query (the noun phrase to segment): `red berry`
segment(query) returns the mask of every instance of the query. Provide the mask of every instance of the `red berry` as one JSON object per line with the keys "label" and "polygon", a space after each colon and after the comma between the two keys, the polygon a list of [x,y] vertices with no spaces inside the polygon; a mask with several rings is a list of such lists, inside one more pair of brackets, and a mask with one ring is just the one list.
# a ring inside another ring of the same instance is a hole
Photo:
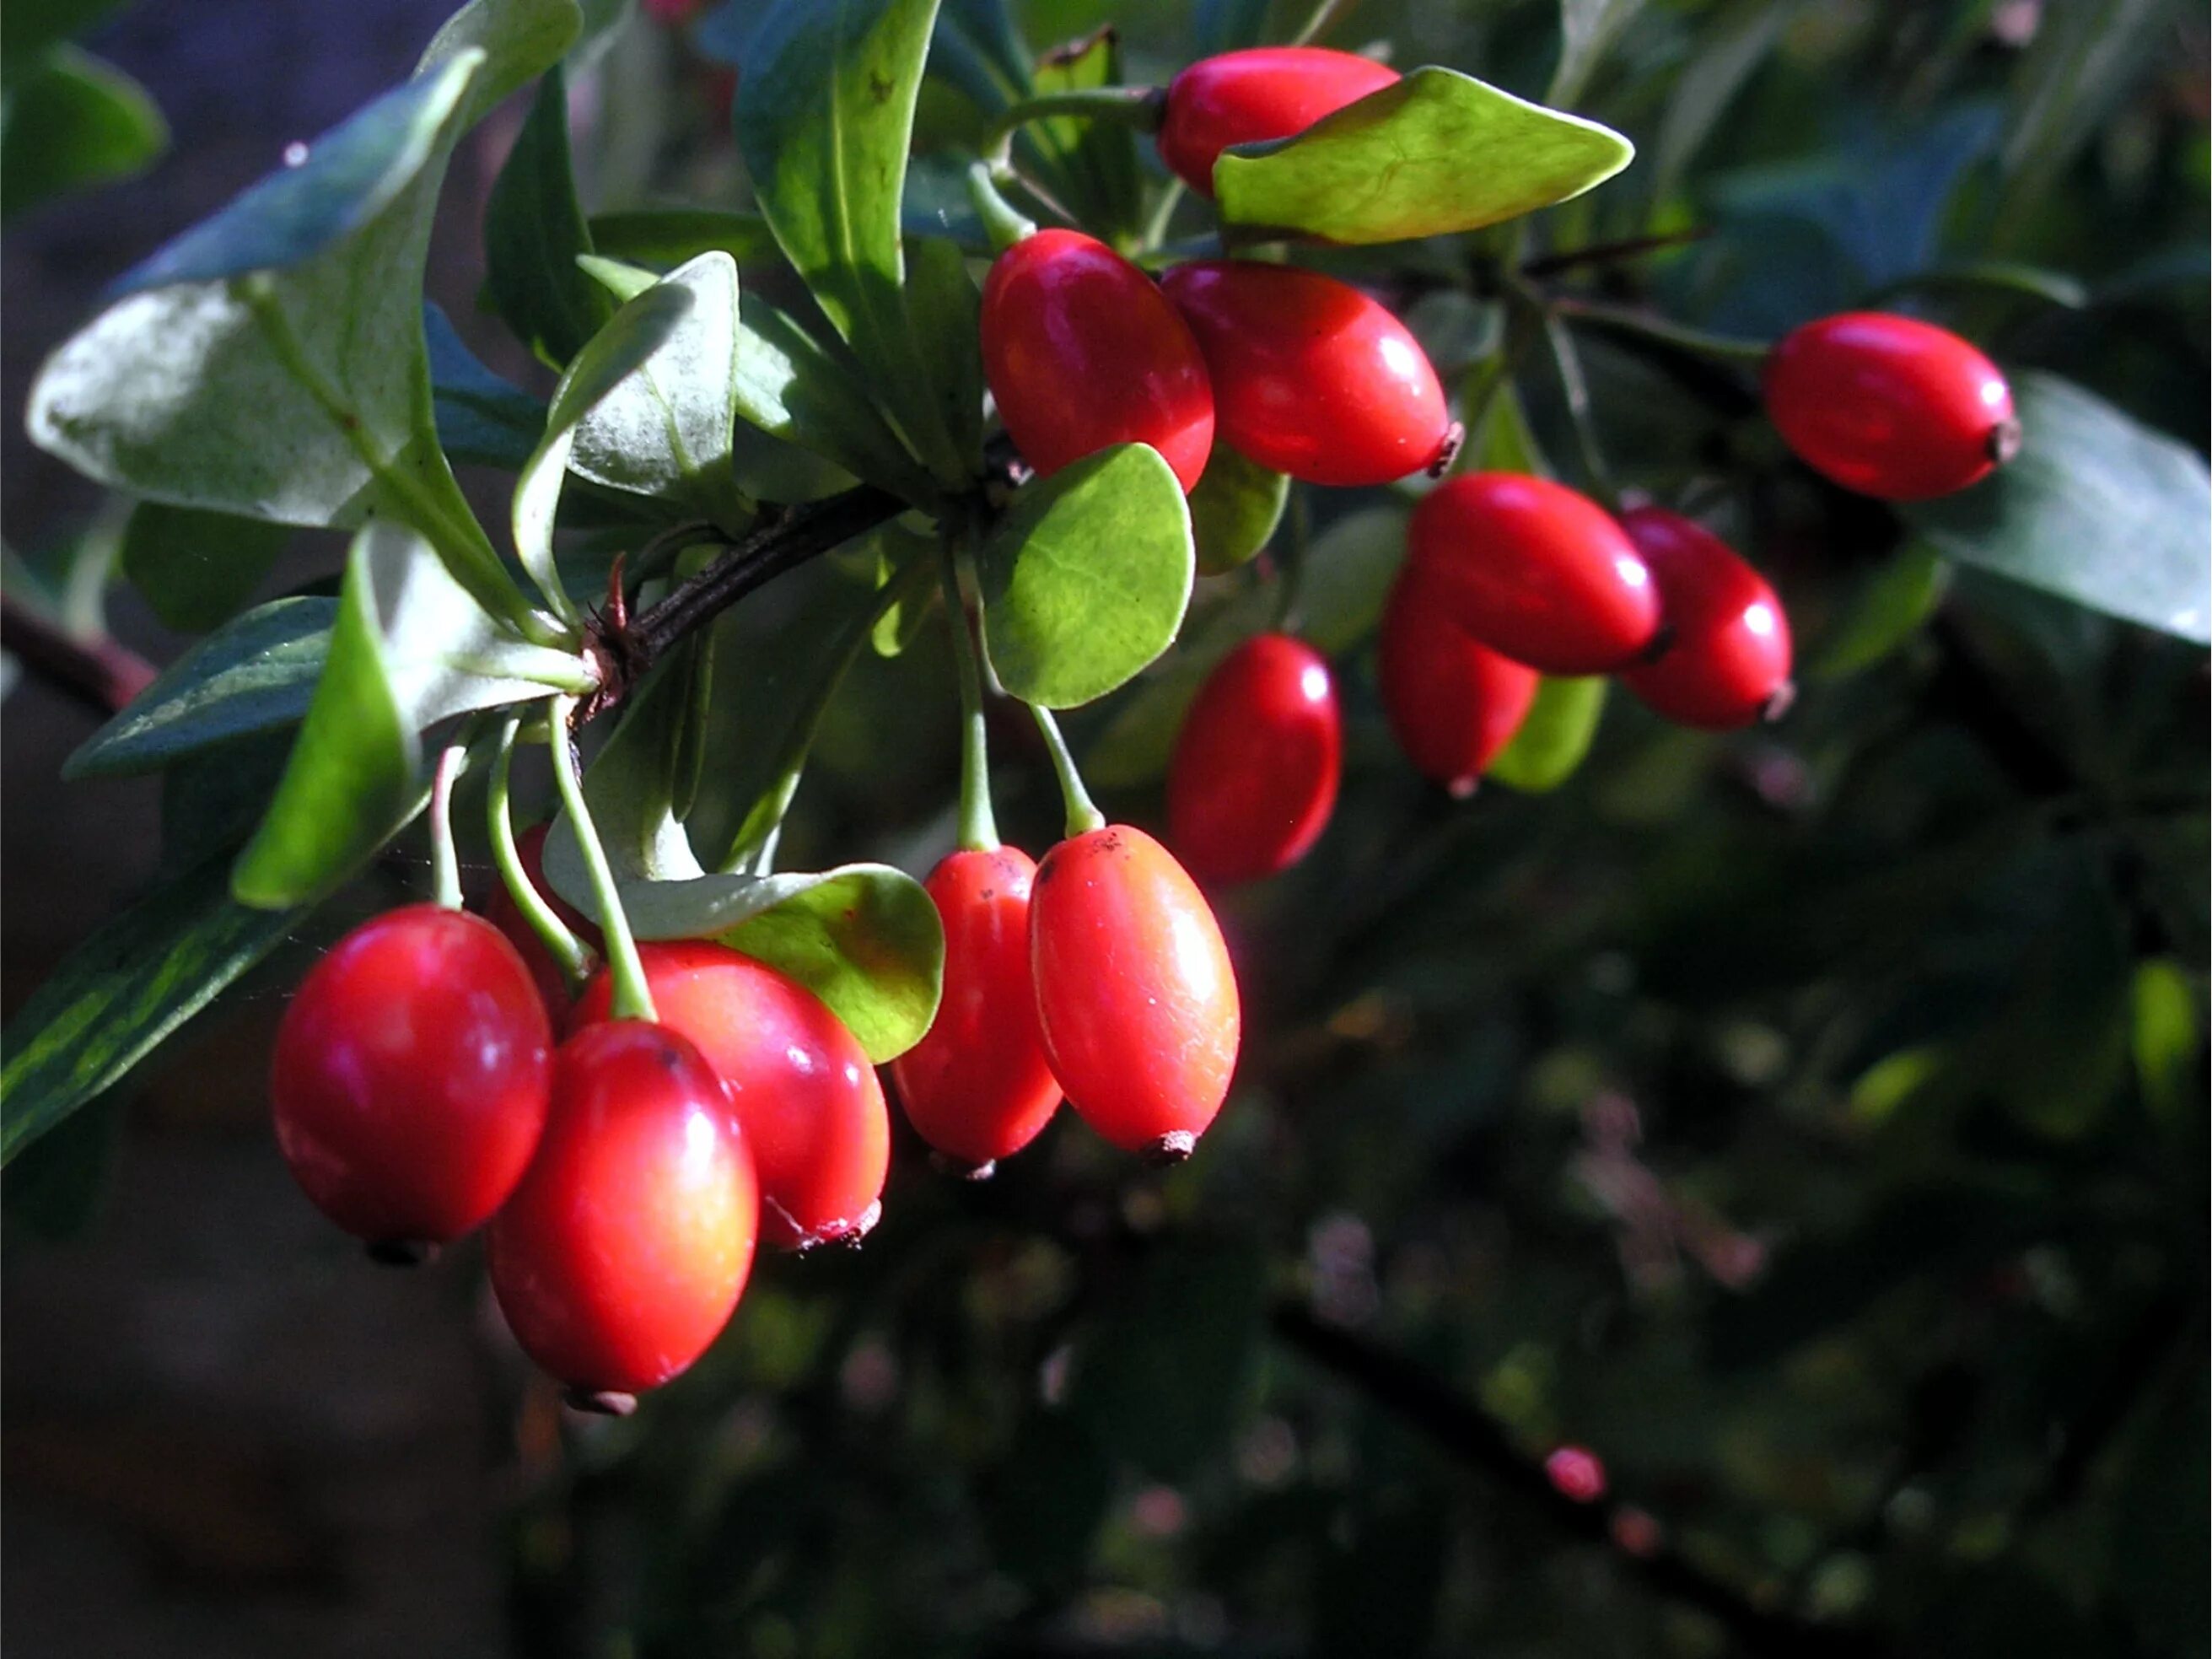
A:
{"label": "red berry", "polygon": [[939,1153],[979,1170],[1027,1146],[1048,1121],[1062,1095],[1044,1052],[1030,971],[1029,928],[1035,862],[1016,848],[957,851],[939,862],[925,884],[943,923],[946,940],[943,992],[934,1022],[922,1041],[891,1063],[892,1076],[908,1118],[922,1138]]}
{"label": "red berry", "polygon": [[1206,368],[1189,329],[1146,275],[1103,244],[1079,233],[1052,228],[1029,237],[1001,254],[988,274],[983,294],[981,337],[986,377],[1007,432],[1031,466],[1046,476],[1109,445],[1134,441],[1148,444],[1163,454],[1187,492],[1205,470],[1216,418]]}
{"label": "red berry", "polygon": [[1397,741],[1417,769],[1459,796],[1472,793],[1489,764],[1518,732],[1535,697],[1540,678],[1535,671],[1488,648],[1449,620],[1418,574],[1408,568],[1395,585],[1382,623],[1378,644],[1379,690],[1385,712]]}
{"label": "red berry", "polygon": [[1478,473],[1452,477],[1426,495],[1414,511],[1408,529],[1409,560],[1449,617],[1483,644],[1548,674],[1587,675],[1614,672],[1632,663],[1651,646],[1661,621],[1660,599],[1650,572],[1633,544],[1614,520],[1584,495],[1540,478],[1512,473]]}
{"label": "red berry", "polygon": [[1191,188],[1211,200],[1214,195],[1212,168],[1220,152],[1230,146],[1287,137],[1399,78],[1397,72],[1369,58],[1333,50],[1292,46],[1256,48],[1208,57],[1185,68],[1170,84],[1158,146],[1163,161]]}
{"label": "red berry", "polygon": [[1846,313],[1804,325],[1779,342],[1767,359],[1763,377],[1770,417],[1792,450],[1813,468],[1848,489],[1892,501],[1917,501],[1946,495],[1975,483],[2012,454],[2021,436],[2008,384],[1993,363],[1969,343],[1948,331],[1909,318],[1877,313]]}
{"label": "red berry", "polygon": [[1595,1455],[1580,1447],[1569,1445],[1556,1449],[1546,1460],[1545,1471],[1556,1492],[1575,1502],[1586,1504],[1596,1501],[1606,1492],[1607,1478],[1603,1464]]}
{"label": "red berry", "polygon": [[687,1368],[724,1328],[739,1297],[752,1261],[760,1207],[752,1164],[720,1082],[694,1046],[665,1026],[622,1019],[581,1029],[556,1053],[551,1110],[541,1146],[522,1184],[488,1232],[491,1283],[501,1310],[522,1346],[538,1364],[581,1394],[632,1393],[659,1385]]}
{"label": "red berry", "polygon": [[1225,945],[1204,896],[1175,859],[1152,837],[1126,825],[1113,825],[1063,840],[1047,854],[1036,879],[1030,920],[1032,969],[1045,1049],[1073,1108],[1103,1138],[1126,1150],[1166,1160],[1185,1156],[1224,1103],[1236,1061],[1240,1036],[1240,1002]]}
{"label": "red berry", "polygon": [[1349,487],[1382,484],[1436,465],[1449,452],[1451,435],[1444,397],[1431,364],[1409,331],[1383,307],[1358,290],[1316,271],[1242,260],[1182,264],[1164,274],[1161,286],[1192,327],[1211,376],[1219,428],[1225,441],[1257,465],[1313,483]]}
{"label": "red berry", "polygon": [[[525,917],[502,879],[495,883],[485,908],[486,917],[516,947],[540,993],[556,1030],[563,1025],[574,996],[565,975]],[[543,854],[550,825],[542,823],[527,828],[517,838],[517,848],[524,870],[538,893],[545,899],[557,916],[595,952],[604,946],[601,932],[578,910],[555,893],[543,873]]]}
{"label": "red berry", "polygon": [[546,1121],[552,1033],[526,967],[501,933],[481,918],[429,904],[388,912],[351,931],[316,963],[295,994],[280,1024],[272,1056],[271,1094],[278,1146],[306,1194],[339,1226],[375,1245],[396,1247],[452,1242],[482,1224],[509,1196],[526,1169]]}
{"label": "red berry", "polygon": [[1325,829],[1335,799],[1341,768],[1342,716],[1326,659],[1304,643],[1281,634],[1263,634],[1247,641],[1214,668],[1191,707],[1176,745],[1166,787],[1170,841],[1188,868],[1201,878],[1226,883],[1253,879],[1287,868],[1304,856]]}
{"label": "red berry", "polygon": [[1624,671],[1620,679],[1656,711],[1683,725],[1723,731],[1751,724],[1787,692],[1791,668],[1791,640],[1786,614],[1770,585],[1729,547],[1698,525],[1666,510],[1647,506],[1623,513],[1620,520],[1642,553],[1658,586],[1669,638],[1656,660]]}
{"label": "red berry", "polygon": [[[857,1242],[877,1221],[889,1165],[890,1127],[882,1091],[866,1054],[834,1012],[805,988],[764,964],[711,941],[687,940],[640,945],[648,986],[661,1022],[694,1044],[725,1084],[759,1179],[763,1242],[781,1249],[801,1249],[837,1238]],[[611,982],[604,970],[589,984],[574,1012],[576,1030],[609,1018]]]}

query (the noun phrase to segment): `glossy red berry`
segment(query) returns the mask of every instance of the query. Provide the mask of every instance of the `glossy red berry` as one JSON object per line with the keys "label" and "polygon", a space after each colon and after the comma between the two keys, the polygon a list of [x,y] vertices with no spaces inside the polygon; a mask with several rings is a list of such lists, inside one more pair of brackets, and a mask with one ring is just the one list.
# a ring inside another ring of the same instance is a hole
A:
{"label": "glossy red berry", "polygon": [[1186,1157],[1225,1100],[1240,1042],[1240,1002],[1225,945],[1205,897],[1176,860],[1153,838],[1127,825],[1114,825],[1068,838],[1054,848],[1039,867],[1031,902],[1031,967],[1046,1052],[1073,1107],[1096,1132],[1121,1149],[1165,1160]]}
{"label": "glossy red berry", "polygon": [[1312,483],[1346,487],[1382,484],[1442,463],[1455,441],[1443,391],[1426,355],[1401,322],[1372,298],[1329,276],[1295,267],[1243,261],[1207,261],[1179,264],[1164,276],[1161,286],[1191,325],[1212,379],[1217,420],[1223,440],[1257,465]]}
{"label": "glossy red berry", "polygon": [[1253,879],[1285,869],[1305,855],[1327,825],[1335,799],[1341,769],[1342,723],[1335,688],[1327,661],[1310,647],[1285,635],[1270,633],[1247,641],[1213,669],[1188,711],[1172,757],[1166,789],[1170,842],[1187,868],[1200,878],[1225,883]]}
{"label": "glossy red berry", "polygon": [[432,904],[390,911],[351,931],[316,963],[294,995],[277,1031],[272,1060],[271,1095],[276,1138],[282,1152],[305,1192],[339,1227],[398,1255],[410,1247],[452,1242],[482,1224],[508,1197],[526,1169],[546,1120],[552,1042],[548,1018],[524,963],[500,933],[483,919]]}
{"label": "glossy red berry", "polygon": [[1418,573],[1402,571],[1386,607],[1377,644],[1380,696],[1393,733],[1417,769],[1457,796],[1471,794],[1491,763],[1518,732],[1535,697],[1540,678],[1537,672],[1480,644],[1447,617]]}
{"label": "glossy red berry", "polygon": [[1567,1445],[1558,1448],[1549,1455],[1545,1462],[1546,1474],[1555,1491],[1573,1502],[1587,1504],[1597,1501],[1607,1490],[1607,1477],[1603,1464],[1597,1456],[1580,1446]]}
{"label": "glossy red berry", "polygon": [[1190,331],[1149,276],[1103,244],[1074,231],[1051,229],[1030,236],[999,256],[984,285],[980,336],[987,380],[1009,435],[1036,472],[1048,475],[1103,447],[1131,441],[1148,443],[1164,456],[1187,492],[1203,472],[1214,432],[1215,411],[1206,368]]}
{"label": "glossy red berry", "polygon": [[1449,479],[1420,501],[1408,526],[1409,562],[1454,622],[1490,647],[1551,675],[1589,675],[1614,672],[1638,659],[1652,644],[1662,620],[1657,590],[1637,548],[1614,520],[1588,498],[1556,483],[1518,473],[1466,474]]}
{"label": "glossy red berry", "polygon": [[[495,882],[485,908],[486,917],[516,948],[538,988],[556,1030],[564,1026],[574,992],[562,969],[524,916],[503,881]],[[556,894],[544,875],[543,855],[550,825],[540,823],[517,836],[517,851],[527,878],[560,919],[594,951],[603,948],[601,932],[578,910]]]}
{"label": "glossy red berry", "polygon": [[[766,965],[709,940],[641,944],[639,951],[659,1019],[695,1045],[722,1080],[751,1153],[760,1187],[762,1239],[776,1249],[800,1249],[833,1240],[859,1241],[877,1221],[889,1165],[890,1126],[881,1087],[864,1051],[836,1016],[812,992]],[[610,1018],[611,982],[605,971],[596,975],[575,1008],[577,1029]]]}
{"label": "glossy red berry", "polygon": [[1164,121],[1156,142],[1163,161],[1191,188],[1209,200],[1214,197],[1212,167],[1222,150],[1231,146],[1287,137],[1399,78],[1397,72],[1369,58],[1328,49],[1289,46],[1257,48],[1220,54],[1193,63],[1175,77],[1167,90]]}
{"label": "glossy red berry", "polygon": [[1621,681],[1658,713],[1684,725],[1720,731],[1747,726],[1787,698],[1793,653],[1788,621],[1778,598],[1763,577],[1717,537],[1687,519],[1655,507],[1625,511],[1620,520],[1644,556],[1660,592],[1669,639],[1656,660],[1622,672]]}
{"label": "glossy red berry", "polygon": [[1891,501],[1922,501],[1967,488],[2012,456],[2021,438],[2008,385],[1992,362],[1968,342],[1945,330],[1910,318],[1880,313],[1846,313],[1804,325],[1778,343],[1766,361],[1763,379],[1770,417],[1792,450],[1815,470],[1848,489]]}
{"label": "glossy red berry", "polygon": [[542,1144],[523,1183],[494,1221],[488,1236],[491,1282],[500,1306],[520,1343],[538,1364],[582,1396],[626,1395],[664,1383],[689,1366],[726,1325],[750,1268],[760,1209],[751,1162],[720,1080],[693,1045],[665,1026],[625,1019],[588,1026],[565,1042],[555,1055],[552,1104]]}
{"label": "glossy red berry", "polygon": [[1030,969],[1029,924],[1036,864],[1017,848],[957,851],[939,862],[925,884],[943,923],[945,942],[943,992],[935,1019],[924,1039],[890,1065],[896,1091],[916,1132],[939,1153],[979,1173],[1027,1146],[1048,1121],[1062,1095],[1043,1049]]}

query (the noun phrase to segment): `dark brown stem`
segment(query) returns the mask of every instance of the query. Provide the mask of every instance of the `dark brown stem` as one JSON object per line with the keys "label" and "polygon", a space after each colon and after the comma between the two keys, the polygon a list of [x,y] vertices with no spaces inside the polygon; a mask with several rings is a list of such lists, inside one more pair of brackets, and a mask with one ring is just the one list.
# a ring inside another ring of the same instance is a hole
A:
{"label": "dark brown stem", "polygon": [[138,654],[112,637],[81,640],[10,595],[0,594],[0,647],[15,654],[27,668],[105,718],[120,712],[156,677],[156,670]]}
{"label": "dark brown stem", "polygon": [[[1274,1309],[1271,1320],[1275,1337],[1308,1359],[1357,1387],[1370,1399],[1425,1432],[1450,1455],[1501,1483],[1543,1511],[1557,1528],[1589,1543],[1618,1545],[1613,1505],[1580,1503],[1557,1492],[1541,1467],[1523,1455],[1503,1427],[1472,1401],[1401,1357],[1318,1319],[1301,1304],[1285,1301]],[[1705,1613],[1726,1628],[1744,1653],[1782,1659],[1817,1659],[1848,1654],[1873,1659],[1893,1650],[1878,1634],[1863,1627],[1820,1625],[1756,1606],[1743,1592],[1710,1574],[1661,1543],[1644,1550],[1620,1549],[1620,1559],[1655,1592]]]}

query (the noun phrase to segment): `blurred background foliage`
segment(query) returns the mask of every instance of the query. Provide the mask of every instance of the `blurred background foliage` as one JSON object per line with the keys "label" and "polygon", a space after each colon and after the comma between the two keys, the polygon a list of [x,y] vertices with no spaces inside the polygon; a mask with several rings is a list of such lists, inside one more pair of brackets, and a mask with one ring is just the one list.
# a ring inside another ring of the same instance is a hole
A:
{"label": "blurred background foliage", "polygon": [[[2206,653],[1943,556],[1942,528],[1836,492],[1784,459],[1740,374],[1632,331],[1577,330],[1589,424],[1544,350],[1510,360],[1522,446],[1705,516],[1776,580],[1799,636],[1801,696],[1782,725],[1728,738],[1679,732],[1616,696],[1571,775],[1453,803],[1409,773],[1381,722],[1368,634],[1401,539],[1397,497],[1316,491],[1282,532],[1305,626],[1340,655],[1349,762],[1337,820],[1304,866],[1224,903],[1249,1009],[1238,1090],[1197,1159],[1164,1176],[1134,1170],[1066,1118],[984,1186],[947,1181],[903,1138],[883,1224],[860,1252],[764,1261],[725,1340],[631,1422],[576,1423],[489,1330],[487,1506],[511,1650],[535,1655],[1218,1654],[2197,1654],[2207,1644]],[[1673,236],[1653,255],[1546,275],[1578,301],[1745,338],[1876,299],[1969,333],[2015,375],[2049,370],[2200,453],[2208,437],[2206,39],[2202,9],[2159,0],[1568,1],[1570,62],[1553,3],[1370,3],[1340,9],[1328,41],[1452,66],[1605,119],[1638,143],[1632,170],[1533,228],[1328,258],[1407,308],[1443,369],[1479,380],[1500,363],[1499,273],[1594,243]],[[794,866],[882,855],[921,872],[951,842],[954,702],[940,629],[893,658],[866,653],[830,711],[786,843]],[[744,199],[722,109],[754,9],[743,1],[675,28],[634,26],[573,94],[579,167],[592,209]],[[1199,50],[1288,37],[1304,6],[1032,2],[1013,9],[1034,48],[1115,27],[1131,82],[1162,81]],[[1164,748],[1193,675],[1173,661],[1071,723],[1110,812],[1157,825]],[[41,1217],[80,1229],[114,1115],[91,1112],[9,1171],[13,1273],[36,1273]],[[1024,726],[996,727],[1001,828],[1040,852],[1057,831],[1057,793]],[[954,84],[933,78],[922,100],[918,192],[983,120]],[[1202,580],[1188,641],[1233,640],[1267,605],[1255,570]],[[756,659],[835,576],[792,577],[721,624]],[[1595,1502],[1544,1470],[1562,1445],[1602,1463]],[[358,1275],[330,1267],[323,1316],[347,1319]],[[11,830],[40,836],[39,800],[16,796]],[[2088,528],[2077,567],[2126,556]]]}

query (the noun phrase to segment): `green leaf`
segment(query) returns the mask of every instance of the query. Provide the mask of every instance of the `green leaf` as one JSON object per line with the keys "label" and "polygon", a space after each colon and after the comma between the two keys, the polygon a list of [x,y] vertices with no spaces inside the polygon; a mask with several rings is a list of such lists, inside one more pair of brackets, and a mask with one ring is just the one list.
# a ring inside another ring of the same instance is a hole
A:
{"label": "green leaf", "polygon": [[1486,776],[1522,793],[1547,793],[1564,784],[1587,757],[1602,714],[1608,683],[1603,677],[1569,678],[1546,676],[1540,682],[1534,701],[1516,734],[1492,761]]}
{"label": "green leaf", "polygon": [[615,307],[605,292],[576,266],[577,256],[595,251],[578,198],[571,162],[566,77],[557,64],[543,76],[527,118],[487,198],[483,227],[487,289],[500,315],[521,342],[550,367],[560,368],[609,320]]}
{"label": "green leaf", "polygon": [[133,177],[148,168],[168,147],[169,131],[160,110],[138,82],[110,64],[72,46],[59,46],[28,78],[9,89],[0,122],[0,202],[10,220],[42,202]]}
{"label": "green leaf", "polygon": [[921,506],[933,501],[937,490],[927,472],[915,464],[847,362],[827,349],[793,319],[768,302],[747,294],[741,305],[743,329],[732,396],[744,419],[757,428],[825,458],[850,473]]}
{"label": "green leaf", "polygon": [[1174,653],[1156,665],[1119,703],[1109,722],[1085,751],[1083,775],[1097,788],[1133,787],[1153,781],[1165,773],[1187,711],[1211,672],[1233,648],[1271,624],[1275,595],[1267,588],[1247,586],[1187,625]]}
{"label": "green leaf", "polygon": [[617,305],[625,304],[656,284],[659,276],[650,269],[601,255],[577,254],[574,262],[580,274],[594,283]]}
{"label": "green leaf", "polygon": [[1891,655],[1917,633],[1934,613],[1948,586],[1948,566],[1925,541],[1915,540],[1897,552],[1858,587],[1824,637],[1820,651],[1808,670],[1812,678],[1826,681],[1842,679],[1862,672]]}
{"label": "green leaf", "polygon": [[453,460],[517,471],[530,459],[544,429],[548,412],[544,404],[489,370],[470,350],[440,307],[425,302],[423,325],[433,392],[435,428],[441,446]]}
{"label": "green leaf", "polygon": [[62,770],[65,779],[159,770],[181,757],[242,735],[278,728],[303,719],[327,653],[339,602],[324,598],[292,598],[276,600],[240,617],[167,668],[149,687],[72,755]]}
{"label": "green leaf", "polygon": [[918,459],[946,483],[964,484],[967,476],[936,413],[930,382],[907,314],[901,244],[901,208],[915,105],[938,0],[781,0],[755,35],[745,66],[745,94],[736,107],[736,135],[762,210],[781,246],[835,326],[870,369],[872,384]]}
{"label": "green leaf", "polygon": [[1197,568],[1200,574],[1218,575],[1243,566],[1265,546],[1280,521],[1288,500],[1290,479],[1256,465],[1224,443],[1214,443],[1204,472],[1188,498]]}
{"label": "green leaf", "polygon": [[0,12],[0,82],[12,90],[22,75],[37,73],[44,65],[41,53],[70,39],[82,39],[123,3],[123,0],[11,0]]}
{"label": "green leaf", "polygon": [[1479,228],[1574,198],[1623,169],[1634,155],[1628,140],[1599,125],[1530,104],[1455,70],[1422,67],[1286,140],[1227,149],[1215,165],[1214,179],[1223,221],[1249,237],[1287,234],[1340,244],[1387,243]]}
{"label": "green leaf", "polygon": [[1733,0],[1705,30],[1698,50],[1677,78],[1660,123],[1654,151],[1650,198],[1662,203],[1675,196],[1692,161],[1719,125],[1720,120],[1774,46],[1801,6],[1769,0]]}
{"label": "green leaf", "polygon": [[1516,387],[1502,375],[1503,358],[1493,361],[1502,377],[1487,397],[1480,421],[1468,439],[1468,453],[1461,470],[1470,471],[1507,471],[1547,478],[1554,475],[1528,422],[1526,410]]}
{"label": "green leaf", "polygon": [[2142,962],[2135,970],[2131,989],[2133,1056],[2139,1087],[2149,1114],[2169,1131],[2185,1128],[2192,1114],[2202,1112],[2203,1100],[2196,1083],[2203,1037],[2199,997],[2188,975],[2177,962],[2163,958]]}
{"label": "green leaf", "polygon": [[1031,58],[1004,0],[945,0],[935,23],[927,67],[930,75],[958,88],[985,113],[995,115],[1029,93],[1031,88]]}
{"label": "green leaf", "polygon": [[[1143,180],[1134,131],[1121,122],[1062,115],[1028,125],[1022,130],[1019,149],[1035,156],[1048,187],[1074,211],[1080,223],[1111,242],[1141,229]],[[1049,53],[1033,72],[1035,94],[1088,90],[1123,84],[1118,35],[1109,27]]]}
{"label": "green leaf", "polygon": [[690,209],[656,209],[593,215],[587,222],[590,245],[599,253],[646,266],[668,270],[712,250],[726,252],[739,264],[778,258],[781,252],[765,219],[757,213]]}
{"label": "green leaf", "polygon": [[354,525],[373,516],[410,523],[428,538],[483,605],[518,618],[527,606],[459,492],[437,441],[421,318],[421,277],[439,185],[451,150],[483,108],[556,58],[578,27],[574,0],[477,0],[434,40],[418,75],[310,146],[304,161],[271,175],[125,278],[107,309],[50,357],[33,390],[28,422],[33,440],[94,478],[156,500],[302,525]]}
{"label": "green leaf", "polygon": [[1306,551],[1299,576],[1298,605],[1304,636],[1318,650],[1331,655],[1344,652],[1373,632],[1378,625],[1392,584],[1404,556],[1407,513],[1396,505],[1362,508],[1329,523]]}
{"label": "green leaf", "polygon": [[1574,103],[1618,37],[1642,9],[1644,0],[1560,0],[1561,53],[1547,94],[1550,102]]}
{"label": "green leaf", "polygon": [[[556,389],[544,435],[518,477],[513,502],[513,529],[518,556],[557,612],[574,620],[574,607],[563,591],[554,559],[553,532],[568,471],[651,495],[650,481],[694,477],[691,463],[704,465],[684,442],[687,434],[709,453],[718,447],[726,461],[729,426],[710,403],[714,392],[726,393],[735,349],[736,272],[725,256],[708,255],[682,276],[658,283],[626,304],[576,356]],[[608,411],[582,456],[586,427],[604,406]],[[696,493],[702,501],[716,491],[716,481],[700,477]],[[623,451],[625,441],[641,446],[634,453]]]}
{"label": "green leaf", "polygon": [[125,530],[121,556],[122,569],[166,626],[181,632],[204,633],[230,619],[264,579],[290,538],[289,527],[232,515],[143,501],[134,509]]}
{"label": "green leaf", "polygon": [[2055,375],[2031,370],[2014,377],[2015,407],[2024,434],[2021,452],[1990,479],[1949,498],[1902,506],[1903,514],[1941,552],[2116,617],[2203,644],[2211,641],[2212,551],[2202,530],[2212,513],[2212,488],[2203,458],[2179,442],[2149,429],[2084,389]]}
{"label": "green leaf", "polygon": [[981,471],[985,389],[980,343],[981,295],[959,246],[947,239],[918,238],[908,245],[908,301],[917,338],[922,344],[941,423],[970,472]]}
{"label": "green leaf", "polygon": [[1050,708],[1068,708],[1092,700],[1127,682],[1173,643],[1188,602],[1194,574],[1189,515],[1182,491],[1164,459],[1148,446],[1126,443],[1097,453],[1021,489],[981,552],[978,565],[990,658],[1006,689],[1018,697]]}
{"label": "green leaf", "polygon": [[249,909],[231,899],[224,860],[216,859],[147,897],[82,943],[18,1011],[0,1041],[7,1059],[0,1070],[0,1164],[11,1160],[27,1145],[118,1081],[153,1048],[277,945],[300,921],[296,912]]}
{"label": "green leaf", "polygon": [[590,683],[579,657],[519,642],[471,600],[427,545],[398,524],[374,524],[355,539],[325,662],[287,770],[267,814],[235,866],[233,889],[241,902],[267,909],[295,907],[337,886],[419,810],[424,790],[420,738],[422,728],[454,712],[543,698],[564,678],[573,690]]}

